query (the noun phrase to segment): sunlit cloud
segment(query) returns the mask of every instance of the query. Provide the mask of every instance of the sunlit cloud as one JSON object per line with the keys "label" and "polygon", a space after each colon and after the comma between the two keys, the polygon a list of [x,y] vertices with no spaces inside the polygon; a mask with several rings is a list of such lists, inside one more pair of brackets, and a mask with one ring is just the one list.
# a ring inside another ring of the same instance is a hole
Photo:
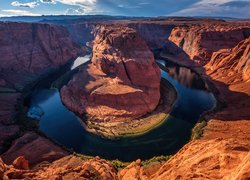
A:
{"label": "sunlit cloud", "polygon": [[19,1],[15,1],[11,3],[12,6],[21,7],[33,8],[39,6],[39,3],[37,2],[32,2],[24,3],[20,3]]}

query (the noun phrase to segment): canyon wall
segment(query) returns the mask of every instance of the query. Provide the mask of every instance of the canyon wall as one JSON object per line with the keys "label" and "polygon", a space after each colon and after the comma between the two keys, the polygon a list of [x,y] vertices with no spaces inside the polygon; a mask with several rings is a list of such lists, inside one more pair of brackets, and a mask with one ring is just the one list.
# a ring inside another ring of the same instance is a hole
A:
{"label": "canyon wall", "polygon": [[221,79],[223,77],[224,81],[225,81],[229,84],[240,82],[246,82],[250,80],[250,38],[247,38],[239,43],[238,45],[231,49],[223,49],[213,53],[212,56],[211,60],[209,62],[206,66],[207,71],[215,77],[216,75],[217,79]]}
{"label": "canyon wall", "polygon": [[2,60],[0,67],[1,71],[10,70],[17,72],[22,71],[36,72],[48,67],[57,67],[66,64],[70,59],[75,58],[77,54],[77,50],[76,46],[69,37],[69,35],[66,29],[62,27],[58,27],[50,25],[44,24],[36,24],[14,23],[0,23],[0,36],[2,37],[0,41],[0,52]]}
{"label": "canyon wall", "polygon": [[250,30],[249,26],[243,27],[245,26],[239,26],[231,24],[199,24],[197,25],[190,25],[180,26],[173,29],[170,36],[169,35],[169,40],[175,43],[179,47],[185,51],[190,57],[190,59],[194,60],[195,62],[203,64],[207,63],[211,59],[212,53],[217,51],[221,49],[225,49],[232,48],[238,44],[241,41],[250,36]]}
{"label": "canyon wall", "polygon": [[0,22],[0,53],[1,57],[0,72],[0,130],[0,153],[4,152],[9,145],[10,147],[10,142],[20,136],[22,132],[20,128],[16,123],[16,116],[22,106],[22,93],[31,88],[40,78],[45,76],[62,66],[65,65],[75,58],[76,58],[79,51],[79,49],[70,38],[69,34],[65,28],[51,25],[42,24],[16,23]]}
{"label": "canyon wall", "polygon": [[91,42],[94,40],[95,36],[95,32],[99,27],[97,23],[81,22],[83,23],[66,24],[65,26],[68,30],[73,40],[78,43],[82,45],[86,45],[86,43]]}

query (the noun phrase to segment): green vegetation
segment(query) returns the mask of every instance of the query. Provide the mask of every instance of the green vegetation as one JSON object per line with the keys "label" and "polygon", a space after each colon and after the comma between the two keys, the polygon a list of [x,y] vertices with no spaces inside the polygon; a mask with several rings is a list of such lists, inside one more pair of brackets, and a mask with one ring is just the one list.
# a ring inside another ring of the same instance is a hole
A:
{"label": "green vegetation", "polygon": [[165,155],[167,156],[160,155],[162,156],[156,156],[150,159],[146,160],[145,160],[141,162],[142,166],[147,166],[151,164],[152,163],[160,163],[165,162],[171,158],[173,156],[169,155]]}
{"label": "green vegetation", "polygon": [[77,152],[73,152],[73,155],[79,157],[84,160],[87,160],[95,158],[93,157],[95,156],[91,156],[75,153]]}
{"label": "green vegetation", "polygon": [[200,121],[202,122],[198,122],[192,130],[192,134],[191,139],[200,139],[203,135],[203,131],[204,127],[208,124],[207,123],[205,120]]}
{"label": "green vegetation", "polygon": [[130,164],[130,162],[124,162],[117,159],[115,160],[111,160],[110,163],[118,170],[120,170],[124,168]]}

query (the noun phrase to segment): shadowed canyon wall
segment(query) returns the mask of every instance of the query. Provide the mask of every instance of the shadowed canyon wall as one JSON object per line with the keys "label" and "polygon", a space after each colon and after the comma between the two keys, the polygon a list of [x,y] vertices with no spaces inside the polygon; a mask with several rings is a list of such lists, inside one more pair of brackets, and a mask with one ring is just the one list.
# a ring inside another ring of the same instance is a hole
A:
{"label": "shadowed canyon wall", "polygon": [[[79,49],[70,38],[69,34],[65,28],[51,25],[43,24],[13,23],[2,23],[0,25],[0,52],[1,56],[0,73],[0,130],[0,153],[4,152],[11,141],[22,134],[20,127],[16,123],[16,116],[20,109],[23,103],[22,100],[22,93],[33,87],[34,83],[38,81],[42,77],[46,76],[50,73],[62,66],[65,65],[75,58],[76,58],[79,51]],[[45,149],[48,147],[44,146],[40,148]],[[49,141],[45,139],[44,141]]]}

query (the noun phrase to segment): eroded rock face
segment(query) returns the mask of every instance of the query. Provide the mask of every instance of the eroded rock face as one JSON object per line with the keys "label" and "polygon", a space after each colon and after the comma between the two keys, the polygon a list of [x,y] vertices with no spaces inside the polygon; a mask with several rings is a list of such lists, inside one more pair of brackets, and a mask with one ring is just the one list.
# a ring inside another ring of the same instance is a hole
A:
{"label": "eroded rock face", "polygon": [[118,174],[119,180],[125,180],[129,179],[134,180],[140,179],[141,180],[149,180],[149,179],[146,175],[143,168],[141,166],[141,160],[139,159],[134,162],[133,162],[130,164],[125,168],[120,171],[119,172]]}
{"label": "eroded rock face", "polygon": [[[82,158],[70,155],[72,156],[67,156],[51,163],[44,162],[31,169],[24,170],[19,168],[15,168],[15,164],[11,165],[6,165],[0,158],[0,178],[11,179],[59,179],[63,180],[74,179],[80,179],[87,180],[91,179],[100,180],[118,180],[117,171],[110,163],[105,160],[101,159],[98,157],[91,159],[87,160]],[[18,157],[19,160],[22,157]]]}
{"label": "eroded rock face", "polygon": [[211,59],[207,65],[206,64],[206,68],[210,74],[213,74],[213,77],[217,76],[217,79],[222,77],[226,80],[225,81],[231,84],[233,83],[245,81],[245,82],[249,81],[250,77],[250,38],[247,38],[239,43],[237,46],[231,49],[223,49],[217,52],[214,52]]}
{"label": "eroded rock face", "polygon": [[86,113],[93,116],[98,116],[109,120],[118,118],[139,117],[154,110],[158,104],[160,96],[160,71],[154,60],[153,54],[149,49],[146,43],[133,29],[127,28],[113,28],[109,27],[102,30],[95,40],[93,49],[92,64],[88,66],[87,70],[83,70],[76,75],[67,85],[62,88],[61,93],[62,99],[65,105],[72,110],[81,114]]}
{"label": "eroded rock face", "polygon": [[199,63],[203,64],[209,61],[212,55],[212,53],[221,49],[233,48],[235,46],[241,41],[250,36],[250,26],[240,26],[217,24],[202,24],[200,25],[190,25],[177,27],[172,30],[169,40],[173,42],[182,49],[189,55],[191,59]]}
{"label": "eroded rock face", "polygon": [[161,167],[159,171],[154,174],[151,178],[156,180],[175,179],[205,179],[203,178],[212,179],[246,179],[250,177],[249,170],[250,165],[249,146],[246,142],[230,139],[225,140],[221,139],[215,139],[207,141],[196,141],[188,144],[172,158]]}
{"label": "eroded rock face", "polygon": [[62,27],[58,27],[50,25],[44,24],[13,23],[0,23],[0,34],[1,38],[0,47],[1,60],[0,69],[18,71],[22,71],[26,70],[34,72],[43,68],[57,66],[67,63],[70,59],[75,58],[77,54],[77,50],[75,46],[71,40],[70,41],[69,35],[66,29]]}

